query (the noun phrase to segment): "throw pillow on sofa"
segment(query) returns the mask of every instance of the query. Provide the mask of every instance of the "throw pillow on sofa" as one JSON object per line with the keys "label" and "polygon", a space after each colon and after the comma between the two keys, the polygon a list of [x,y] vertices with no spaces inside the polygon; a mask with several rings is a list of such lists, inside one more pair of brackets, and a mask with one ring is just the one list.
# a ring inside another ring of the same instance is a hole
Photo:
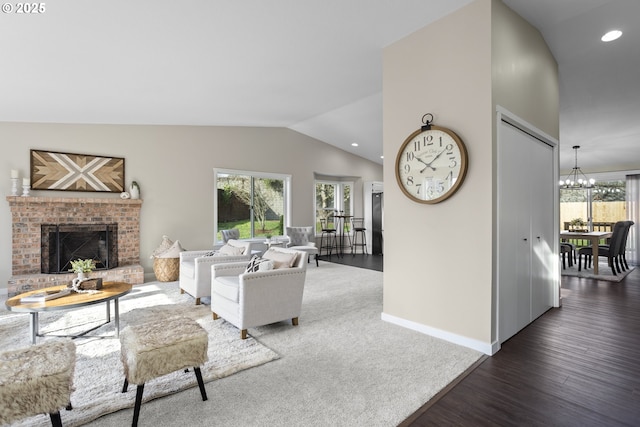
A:
{"label": "throw pillow on sofa", "polygon": [[262,258],[258,255],[254,255],[249,262],[246,268],[245,272],[250,273],[250,272],[267,271],[274,269],[274,262],[271,260]]}
{"label": "throw pillow on sofa", "polygon": [[270,248],[264,253],[263,258],[271,260],[274,262],[274,269],[291,268],[296,262],[297,258],[297,254],[288,252],[281,251],[276,248]]}
{"label": "throw pillow on sofa", "polygon": [[244,247],[236,247],[231,245],[227,243],[218,250],[218,254],[223,255],[229,255],[234,256],[243,255],[244,253]]}

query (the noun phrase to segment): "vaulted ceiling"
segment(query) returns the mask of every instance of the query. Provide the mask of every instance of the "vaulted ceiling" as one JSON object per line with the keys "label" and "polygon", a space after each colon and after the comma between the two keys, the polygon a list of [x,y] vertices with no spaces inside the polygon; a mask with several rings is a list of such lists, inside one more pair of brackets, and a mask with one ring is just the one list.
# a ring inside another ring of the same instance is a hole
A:
{"label": "vaulted ceiling", "polygon": [[[223,1],[219,0],[151,1],[67,0],[63,2],[46,2],[44,13],[20,14],[8,10],[0,15],[1,78],[0,83],[0,121],[137,124],[166,124],[288,127],[379,163],[382,152],[382,48],[471,2],[467,0],[326,0],[318,1],[270,0]],[[581,145],[579,163],[584,171],[640,169],[640,19],[640,2],[633,0],[503,0],[509,6],[540,30],[559,64],[561,99],[561,170],[573,167],[572,145]],[[619,40],[604,45],[599,36],[613,27],[625,32]]]}

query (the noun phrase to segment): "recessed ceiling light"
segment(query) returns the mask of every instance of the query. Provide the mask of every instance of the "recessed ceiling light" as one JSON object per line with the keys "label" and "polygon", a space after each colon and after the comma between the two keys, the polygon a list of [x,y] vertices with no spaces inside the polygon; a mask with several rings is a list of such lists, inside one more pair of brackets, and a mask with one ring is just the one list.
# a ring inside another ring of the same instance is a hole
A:
{"label": "recessed ceiling light", "polygon": [[351,145],[355,147],[359,146],[358,145],[358,143],[352,143]]}
{"label": "recessed ceiling light", "polygon": [[612,30],[603,35],[601,39],[604,42],[608,42],[613,41],[621,37],[622,33],[621,31],[617,30]]}
{"label": "recessed ceiling light", "polygon": [[382,155],[379,157],[382,159],[384,159],[384,156]]}

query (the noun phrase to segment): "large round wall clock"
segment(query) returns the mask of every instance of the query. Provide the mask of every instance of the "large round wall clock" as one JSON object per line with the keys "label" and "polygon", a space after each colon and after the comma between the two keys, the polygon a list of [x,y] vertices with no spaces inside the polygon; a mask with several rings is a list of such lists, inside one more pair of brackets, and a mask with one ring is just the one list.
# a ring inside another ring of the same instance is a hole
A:
{"label": "large round wall clock", "polygon": [[412,200],[419,203],[433,204],[441,202],[452,196],[459,188],[463,182],[466,175],[468,160],[466,147],[457,134],[448,128],[432,125],[430,120],[424,120],[428,116],[433,118],[431,114],[427,114],[422,118],[425,125],[408,136],[400,148],[396,160],[396,179],[403,193]]}

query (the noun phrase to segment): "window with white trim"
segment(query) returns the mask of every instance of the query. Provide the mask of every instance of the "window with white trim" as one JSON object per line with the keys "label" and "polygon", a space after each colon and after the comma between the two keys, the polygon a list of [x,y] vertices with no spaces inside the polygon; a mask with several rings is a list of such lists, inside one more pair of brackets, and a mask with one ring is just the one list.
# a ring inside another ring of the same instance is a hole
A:
{"label": "window with white trim", "polygon": [[222,242],[221,230],[236,228],[240,231],[240,239],[283,235],[283,229],[290,211],[290,195],[291,177],[288,175],[243,171],[216,169],[214,173],[214,177],[216,191],[215,195],[214,230],[216,243]]}
{"label": "window with white trim", "polygon": [[333,219],[334,215],[350,215],[353,211],[353,202],[352,197],[353,182],[315,180],[315,217],[315,225],[316,233],[319,234],[322,228],[321,219],[327,219],[327,226],[336,226]]}

